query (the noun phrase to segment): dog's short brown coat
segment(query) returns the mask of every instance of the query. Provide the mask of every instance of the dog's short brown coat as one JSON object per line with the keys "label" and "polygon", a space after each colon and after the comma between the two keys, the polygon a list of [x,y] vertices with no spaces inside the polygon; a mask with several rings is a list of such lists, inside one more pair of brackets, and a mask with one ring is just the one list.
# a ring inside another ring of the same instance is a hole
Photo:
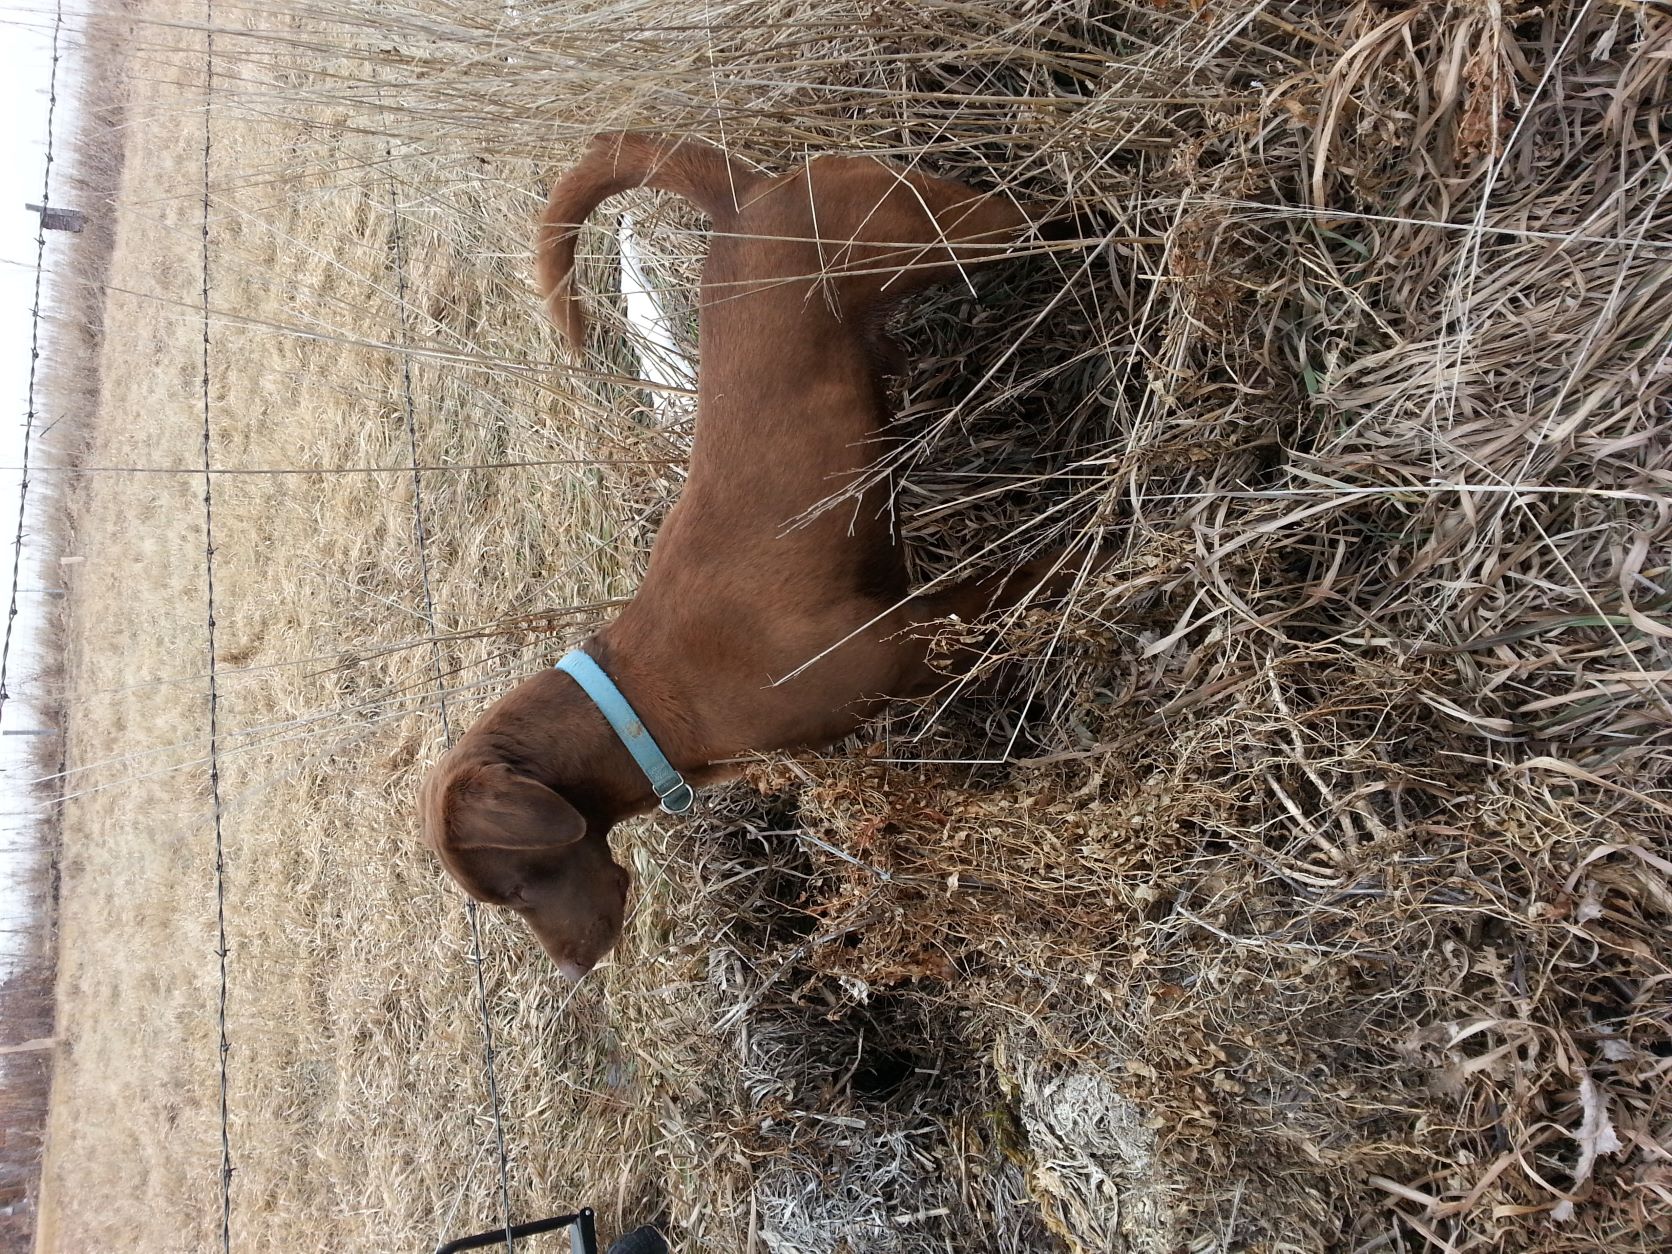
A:
{"label": "dog's short brown coat", "polygon": [[[890,698],[922,694],[941,680],[925,660],[927,621],[977,613],[1038,581],[1030,567],[912,599],[884,488],[871,486],[836,508],[806,516],[810,507],[858,483],[877,459],[889,415],[885,378],[899,358],[882,325],[899,299],[1006,251],[1028,229],[1030,217],[1009,200],[863,158],[821,158],[780,177],[765,177],[708,145],[624,134],[601,138],[553,188],[537,246],[540,283],[557,324],[578,350],[585,325],[573,288],[575,239],[581,222],[607,196],[641,185],[668,190],[694,201],[713,219],[713,237],[702,275],[697,419],[686,487],[660,529],[640,591],[617,617],[582,646],[614,680],[676,768],[695,786],[723,777],[729,761],[751,752],[827,744],[854,730]],[[473,897],[521,912],[560,969],[573,979],[588,971],[620,936],[629,880],[610,855],[606,835],[614,823],[657,804],[646,779],[593,704],[568,675],[549,668],[521,683],[492,707],[429,771],[421,792],[424,832],[448,870]]]}

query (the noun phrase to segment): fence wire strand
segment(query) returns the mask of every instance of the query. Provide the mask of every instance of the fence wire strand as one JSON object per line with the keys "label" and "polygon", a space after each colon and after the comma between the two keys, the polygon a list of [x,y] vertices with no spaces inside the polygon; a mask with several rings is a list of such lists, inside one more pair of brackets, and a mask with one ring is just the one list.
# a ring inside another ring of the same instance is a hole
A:
{"label": "fence wire strand", "polygon": [[211,157],[214,80],[214,0],[206,0],[201,266],[202,286],[202,458],[205,552],[209,783],[214,835],[214,886],[217,912],[219,1113],[221,1145],[220,1176],[220,1242],[223,1252],[230,1252],[231,1181],[234,1172],[229,1125],[228,1059],[230,1048],[227,1020],[228,992],[228,952],[225,898],[225,851],[219,755],[219,702],[216,649],[216,611],[214,573],[213,470],[212,466],[210,268],[211,234]]}

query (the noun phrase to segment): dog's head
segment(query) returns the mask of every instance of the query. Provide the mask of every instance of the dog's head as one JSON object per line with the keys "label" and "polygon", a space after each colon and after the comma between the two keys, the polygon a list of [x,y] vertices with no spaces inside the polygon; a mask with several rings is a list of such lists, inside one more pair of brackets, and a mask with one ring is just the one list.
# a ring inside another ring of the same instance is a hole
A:
{"label": "dog's head", "polygon": [[447,870],[473,899],[511,909],[523,916],[564,977],[577,981],[613,947],[622,931],[630,877],[610,856],[605,825],[592,825],[569,801],[548,786],[502,762],[461,760],[449,752],[432,767],[425,780],[421,799],[424,834]]}

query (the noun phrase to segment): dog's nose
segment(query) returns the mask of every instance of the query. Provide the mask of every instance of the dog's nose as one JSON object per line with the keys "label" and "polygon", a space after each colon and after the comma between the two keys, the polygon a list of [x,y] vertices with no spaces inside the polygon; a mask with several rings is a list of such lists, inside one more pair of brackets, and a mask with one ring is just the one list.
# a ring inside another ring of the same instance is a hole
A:
{"label": "dog's nose", "polygon": [[566,959],[564,960],[556,960],[555,964],[563,977],[570,982],[579,982],[591,969],[591,965],[583,965]]}

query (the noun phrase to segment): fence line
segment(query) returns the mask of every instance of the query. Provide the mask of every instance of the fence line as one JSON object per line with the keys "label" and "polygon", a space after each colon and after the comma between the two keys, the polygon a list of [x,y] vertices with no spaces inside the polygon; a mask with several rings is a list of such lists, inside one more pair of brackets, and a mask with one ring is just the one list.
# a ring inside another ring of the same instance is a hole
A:
{"label": "fence line", "polygon": [[56,93],[63,14],[62,0],[58,1],[55,12],[52,37],[45,140],[45,159],[41,194],[31,318],[31,343],[24,434],[19,472],[21,476],[8,610],[0,650],[0,720],[9,696],[7,680],[15,622],[18,615],[18,597],[29,483],[30,457],[37,411],[36,394],[41,353],[40,342],[41,306],[45,261],[47,213],[51,205],[50,193],[54,143],[54,123],[57,101]]}
{"label": "fence line", "polygon": [[231,1184],[233,1171],[229,1125],[228,1062],[230,1047],[227,1025],[228,981],[228,953],[225,900],[225,855],[219,757],[217,664],[216,660],[211,402],[210,233],[211,185],[210,179],[214,80],[214,0],[205,0],[205,64],[201,262],[202,282],[202,460],[205,550],[209,778],[214,832],[214,884],[217,908],[219,1113],[221,1144],[220,1182],[222,1251],[230,1253]]}
{"label": "fence line", "polygon": [[[57,1054],[55,977],[58,964],[50,931],[55,911],[55,865],[48,861],[45,902],[28,893],[34,917],[16,927],[13,960],[6,975],[6,1007],[19,1016],[18,1026],[37,1039],[6,1047],[7,1056],[40,1049],[40,1065],[17,1068],[8,1057],[4,1073],[9,1092],[1,1142],[15,1141],[2,1152],[9,1180],[5,1232],[18,1238],[40,1236],[39,1204],[46,1175],[47,1138]],[[22,552],[29,499],[31,451],[35,441],[47,227],[54,160],[58,70],[62,56],[63,6],[60,0],[54,10],[44,138],[44,154],[34,268],[29,359],[16,526],[8,605],[0,651],[0,720],[10,697],[8,682],[11,649],[18,615]],[[48,816],[57,810],[33,805],[21,812],[34,814],[33,825],[19,839],[17,848],[27,851],[32,879],[51,843]],[[62,771],[67,743],[60,723],[59,766]]]}
{"label": "fence line", "polygon": [[[426,524],[422,491],[422,475],[411,368],[412,353],[404,351],[410,338],[404,237],[397,182],[393,173],[395,160],[392,142],[385,140],[385,157],[390,173],[388,186],[391,217],[391,259],[395,274],[403,406],[410,454],[413,495],[413,521],[438,702],[439,717],[445,742],[451,748],[453,738],[447,706],[446,671],[429,566]],[[484,1050],[484,1066],[497,1154],[500,1211],[506,1251],[515,1254],[509,1194],[509,1166],[497,1078],[494,1032],[487,999],[479,910],[476,902],[466,896],[464,905],[470,935]]]}

